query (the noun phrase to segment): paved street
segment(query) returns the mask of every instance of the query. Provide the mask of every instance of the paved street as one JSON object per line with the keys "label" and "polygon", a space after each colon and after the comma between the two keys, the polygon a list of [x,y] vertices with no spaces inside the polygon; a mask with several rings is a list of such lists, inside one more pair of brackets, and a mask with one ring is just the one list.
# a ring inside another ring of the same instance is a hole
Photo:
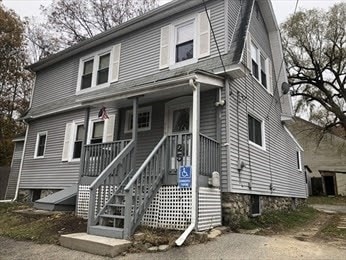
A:
{"label": "paved street", "polygon": [[[128,260],[137,259],[200,259],[295,259],[345,259],[346,249],[339,249],[335,247],[315,243],[300,241],[292,238],[282,237],[266,237],[241,234],[231,233],[222,236],[213,241],[206,244],[202,244],[188,247],[174,248],[166,252],[156,253],[150,254],[146,253],[140,254],[129,254],[124,257],[118,257],[118,259]],[[67,260],[81,259],[85,260],[92,259],[109,259],[102,257],[88,254],[67,249],[53,245],[39,245],[29,242],[18,242],[0,237],[0,259],[8,260],[21,259],[33,260],[42,259],[69,259]]]}

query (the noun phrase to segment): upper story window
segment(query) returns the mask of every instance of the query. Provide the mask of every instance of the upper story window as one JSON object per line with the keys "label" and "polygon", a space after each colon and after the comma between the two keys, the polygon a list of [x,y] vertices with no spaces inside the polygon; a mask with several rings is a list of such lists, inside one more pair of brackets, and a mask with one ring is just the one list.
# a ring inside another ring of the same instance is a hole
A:
{"label": "upper story window", "polygon": [[81,59],[80,62],[79,73],[77,87],[77,93],[82,93],[90,91],[97,88],[105,87],[109,86],[111,82],[117,81],[119,77],[119,71],[121,46],[122,45],[118,44],[110,48],[99,51]]}
{"label": "upper story window", "polygon": [[297,163],[297,167],[299,171],[302,171],[301,155],[301,152],[299,151],[296,152]]}
{"label": "upper story window", "polygon": [[249,59],[248,64],[250,65],[249,69],[251,69],[252,74],[263,87],[270,93],[272,93],[272,68],[271,61],[251,38],[249,35],[249,43],[248,43],[250,47]]}
{"label": "upper story window", "polygon": [[263,126],[263,121],[259,120],[254,117],[250,115],[248,115],[248,128],[249,140],[251,143],[256,145],[262,148],[264,148],[264,143],[263,138],[264,136],[263,131],[264,133]]}
{"label": "upper story window", "polygon": [[[197,62],[200,59],[210,55],[210,25],[206,12],[202,12],[195,15],[189,16],[174,22],[171,24],[161,28],[160,60],[159,69],[169,68],[173,69],[175,68]],[[209,10],[208,13],[210,15]]]}
{"label": "upper story window", "polygon": [[194,58],[194,24],[192,20],[188,22],[178,26],[176,26],[175,31],[176,29],[175,58],[175,62],[179,62]]}
{"label": "upper story window", "polygon": [[99,61],[99,63],[97,75],[97,85],[103,84],[108,82],[109,74],[110,59],[110,55],[108,52],[108,54],[100,56]]}
{"label": "upper story window", "polygon": [[37,134],[36,144],[35,149],[35,153],[34,158],[43,158],[44,156],[46,145],[47,136],[47,132],[41,132]]}
{"label": "upper story window", "polygon": [[[138,131],[146,131],[151,129],[151,119],[152,107],[146,107],[138,109],[138,121],[137,119],[138,125]],[[133,112],[132,110],[128,110],[127,112],[126,110],[125,127],[124,132],[127,133],[131,132],[133,127]]]}

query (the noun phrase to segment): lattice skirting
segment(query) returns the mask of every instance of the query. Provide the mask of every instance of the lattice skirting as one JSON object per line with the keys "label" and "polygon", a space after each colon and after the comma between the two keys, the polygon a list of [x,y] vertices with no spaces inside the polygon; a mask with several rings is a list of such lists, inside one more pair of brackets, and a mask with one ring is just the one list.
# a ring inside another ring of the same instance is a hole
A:
{"label": "lattice skirting", "polygon": [[[191,222],[192,191],[190,188],[186,189],[181,189],[176,186],[162,186],[159,190],[146,211],[141,223],[143,225],[155,228],[173,229],[178,230],[183,230],[187,228]],[[205,188],[199,188],[198,219],[198,231],[206,230],[221,225],[221,193],[219,189]],[[88,211],[90,194],[88,185],[80,185],[78,195],[77,215],[86,219],[88,216]],[[101,190],[101,207],[106,200],[108,200],[109,194],[113,194],[113,188],[110,189],[107,187]],[[96,206],[98,201],[97,199]]]}

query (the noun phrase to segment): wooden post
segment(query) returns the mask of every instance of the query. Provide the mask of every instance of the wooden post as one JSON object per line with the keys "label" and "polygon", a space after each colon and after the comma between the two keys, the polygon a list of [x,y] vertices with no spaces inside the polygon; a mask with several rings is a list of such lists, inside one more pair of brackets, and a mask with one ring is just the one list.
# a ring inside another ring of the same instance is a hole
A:
{"label": "wooden post", "polygon": [[133,169],[135,169],[136,163],[136,153],[137,147],[138,129],[138,97],[135,97],[133,100],[133,114],[132,135],[132,139],[134,142],[134,147],[133,159],[133,163],[132,165]]}
{"label": "wooden post", "polygon": [[84,139],[83,139],[81,155],[80,160],[80,180],[83,174],[85,163],[85,155],[86,157],[85,150],[85,146],[87,142],[87,137],[89,125],[90,111],[90,107],[87,107],[86,112],[85,110],[84,123]]}

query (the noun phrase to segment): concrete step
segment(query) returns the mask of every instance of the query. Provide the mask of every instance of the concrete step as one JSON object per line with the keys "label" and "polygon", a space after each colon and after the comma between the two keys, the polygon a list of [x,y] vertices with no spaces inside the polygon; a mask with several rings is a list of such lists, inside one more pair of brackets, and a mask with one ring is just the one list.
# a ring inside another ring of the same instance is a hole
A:
{"label": "concrete step", "polygon": [[97,226],[90,226],[89,229],[89,234],[98,236],[102,236],[111,238],[115,238],[122,239],[124,234],[124,232],[122,228],[118,228],[105,226],[95,225]]}
{"label": "concrete step", "polygon": [[126,240],[98,236],[85,233],[75,233],[77,234],[62,235],[60,238],[60,244],[64,247],[74,250],[76,250],[98,255],[114,257],[120,254],[125,251],[131,246],[131,242]]}

